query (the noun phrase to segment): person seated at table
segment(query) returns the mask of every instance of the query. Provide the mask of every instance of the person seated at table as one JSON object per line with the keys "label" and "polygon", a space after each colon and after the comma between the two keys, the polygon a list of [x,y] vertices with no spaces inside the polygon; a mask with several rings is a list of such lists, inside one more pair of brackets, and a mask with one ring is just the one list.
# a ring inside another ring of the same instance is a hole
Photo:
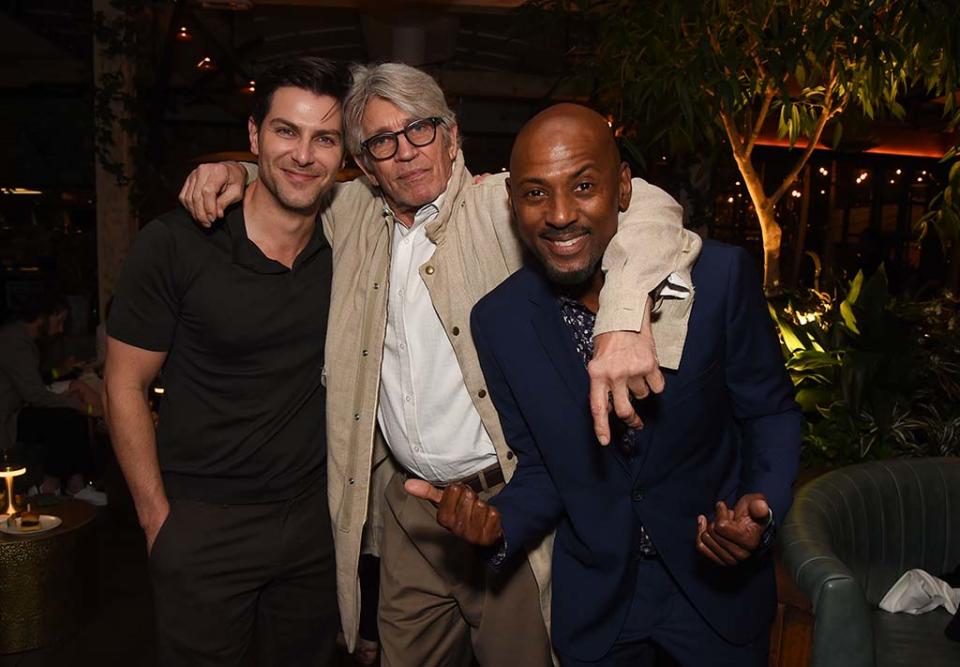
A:
{"label": "person seated at table", "polygon": [[49,296],[18,309],[13,321],[0,327],[0,447],[9,448],[20,442],[38,446],[44,478],[38,490],[42,492],[58,493],[65,481],[65,491],[76,498],[98,505],[106,505],[107,495],[85,484],[87,476],[92,473],[92,454],[88,431],[87,417],[102,415],[101,401],[96,391],[79,379],[45,385],[41,375],[37,342],[62,334],[68,313],[68,306],[61,297]]}

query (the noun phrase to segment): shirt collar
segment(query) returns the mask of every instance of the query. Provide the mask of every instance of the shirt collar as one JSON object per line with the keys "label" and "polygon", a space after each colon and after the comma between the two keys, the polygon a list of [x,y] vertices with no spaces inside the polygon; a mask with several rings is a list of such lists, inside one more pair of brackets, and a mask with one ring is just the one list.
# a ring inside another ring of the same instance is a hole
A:
{"label": "shirt collar", "polygon": [[[391,218],[396,222],[395,226],[400,229],[400,233],[404,236],[411,231],[435,219],[439,214],[448,191],[445,189],[436,199],[419,208],[415,214],[413,225],[409,228],[405,227],[397,218],[388,204],[384,200],[383,209],[384,215]],[[450,184],[448,180],[448,189]]]}
{"label": "shirt collar", "polygon": [[[257,273],[266,274],[277,274],[291,271],[287,267],[275,260],[268,258],[255,243],[248,238],[245,226],[242,202],[228,209],[226,216],[226,229],[231,238],[232,250],[232,259],[235,264],[248,268]],[[327,245],[321,226],[318,222],[315,226],[313,234],[307,244],[297,257],[293,265],[294,270],[305,261]]]}

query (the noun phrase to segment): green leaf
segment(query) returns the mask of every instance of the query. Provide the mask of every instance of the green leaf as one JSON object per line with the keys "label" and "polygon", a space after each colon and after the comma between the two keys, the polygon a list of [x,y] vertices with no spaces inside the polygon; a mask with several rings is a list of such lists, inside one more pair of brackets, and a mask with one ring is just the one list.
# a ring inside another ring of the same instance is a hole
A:
{"label": "green leaf", "polygon": [[860,334],[858,327],[857,329],[856,317],[849,302],[843,301],[840,305],[840,310],[844,323],[849,330],[856,334]]}

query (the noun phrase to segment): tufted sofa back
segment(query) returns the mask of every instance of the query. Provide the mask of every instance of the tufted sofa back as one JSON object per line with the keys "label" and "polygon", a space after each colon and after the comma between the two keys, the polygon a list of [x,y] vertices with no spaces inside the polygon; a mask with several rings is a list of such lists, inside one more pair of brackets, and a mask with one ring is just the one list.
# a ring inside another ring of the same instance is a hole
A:
{"label": "tufted sofa back", "polygon": [[868,602],[876,606],[890,587],[905,571],[915,568],[923,569],[936,576],[953,571],[960,565],[960,458],[933,458],[894,460],[856,465],[830,472],[810,482],[798,492],[790,516],[811,529],[802,539],[828,540],[827,547],[850,569],[862,588]]}

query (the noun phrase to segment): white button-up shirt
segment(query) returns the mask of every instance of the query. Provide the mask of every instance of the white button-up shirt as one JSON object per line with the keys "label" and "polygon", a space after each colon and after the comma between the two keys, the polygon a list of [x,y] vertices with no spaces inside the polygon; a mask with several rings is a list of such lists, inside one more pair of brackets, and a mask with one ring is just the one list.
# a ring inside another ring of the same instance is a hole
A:
{"label": "white button-up shirt", "polygon": [[390,449],[399,463],[416,476],[432,482],[450,482],[476,473],[497,463],[495,448],[468,393],[455,352],[419,272],[419,268],[432,257],[436,246],[427,237],[425,228],[439,213],[443,198],[443,193],[437,200],[419,209],[410,229],[396,221],[392,245],[386,331],[381,370],[381,387],[378,414],[378,422]]}

